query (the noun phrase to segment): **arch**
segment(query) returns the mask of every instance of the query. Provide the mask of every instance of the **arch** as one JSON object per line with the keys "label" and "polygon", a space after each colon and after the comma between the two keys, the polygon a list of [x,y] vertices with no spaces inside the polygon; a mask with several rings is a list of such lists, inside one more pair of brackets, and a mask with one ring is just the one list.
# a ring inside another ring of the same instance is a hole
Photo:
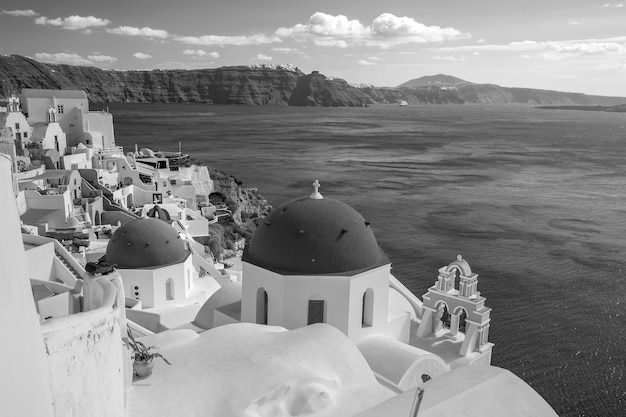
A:
{"label": "arch", "polygon": [[172,278],[168,278],[165,283],[165,287],[166,301],[173,300],[175,299],[174,288],[174,282]]}
{"label": "arch", "polygon": [[449,329],[451,324],[451,316],[449,312],[450,310],[447,303],[443,300],[438,300],[435,304],[436,313],[434,317],[433,330],[435,333],[439,330],[443,328]]}
{"label": "arch", "polygon": [[99,211],[96,211],[94,217],[95,226],[96,225],[101,225],[101,216]]}
{"label": "arch", "polygon": [[463,259],[461,255],[458,255],[456,260],[449,264],[446,268],[446,272],[451,272],[455,268],[461,275],[465,276],[469,276],[473,273],[470,266],[465,259]]}
{"label": "arch", "polygon": [[127,197],[126,205],[129,209],[133,206],[134,202],[133,198],[133,194],[131,193],[132,194],[128,194]]}
{"label": "arch", "polygon": [[269,300],[267,291],[262,287],[257,290],[257,298],[256,321],[257,324],[263,324],[268,325],[268,302]]}
{"label": "arch", "polygon": [[314,296],[308,299],[308,304],[307,325],[318,323],[325,323],[327,318],[326,310],[327,308],[326,304],[326,300],[322,297],[318,296]]}
{"label": "arch", "polygon": [[454,309],[453,313],[455,317],[455,321],[454,325],[459,332],[464,333],[466,332],[467,326],[466,321],[469,316],[469,312],[464,306],[458,306]]}
{"label": "arch", "polygon": [[362,301],[362,314],[361,319],[362,327],[369,327],[373,326],[374,308],[374,292],[372,288],[368,288],[363,294]]}

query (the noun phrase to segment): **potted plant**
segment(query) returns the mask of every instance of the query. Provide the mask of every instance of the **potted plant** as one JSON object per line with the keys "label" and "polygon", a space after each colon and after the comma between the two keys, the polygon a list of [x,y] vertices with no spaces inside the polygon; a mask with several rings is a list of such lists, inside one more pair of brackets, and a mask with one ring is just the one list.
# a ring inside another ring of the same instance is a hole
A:
{"label": "potted plant", "polygon": [[128,342],[133,351],[133,368],[136,375],[142,379],[151,375],[154,365],[153,359],[156,357],[161,357],[167,365],[172,365],[167,359],[157,352],[152,352],[153,346],[148,347],[143,343],[136,340],[130,328],[127,328],[127,333],[129,338]]}

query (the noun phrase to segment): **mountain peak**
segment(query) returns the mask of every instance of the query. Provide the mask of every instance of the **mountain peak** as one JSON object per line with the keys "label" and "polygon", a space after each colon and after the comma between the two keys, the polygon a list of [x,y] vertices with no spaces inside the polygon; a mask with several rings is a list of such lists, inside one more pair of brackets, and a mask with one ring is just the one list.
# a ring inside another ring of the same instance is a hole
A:
{"label": "mountain peak", "polygon": [[436,74],[438,75],[426,76],[410,80],[398,86],[398,88],[404,87],[407,88],[414,88],[435,86],[438,87],[454,87],[460,85],[470,85],[474,83],[472,83],[456,77],[444,74]]}

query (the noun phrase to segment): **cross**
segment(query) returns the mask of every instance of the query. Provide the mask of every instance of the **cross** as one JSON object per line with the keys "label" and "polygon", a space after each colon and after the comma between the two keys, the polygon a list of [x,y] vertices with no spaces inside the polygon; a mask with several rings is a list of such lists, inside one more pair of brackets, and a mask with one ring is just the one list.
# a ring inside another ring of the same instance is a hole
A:
{"label": "cross", "polygon": [[323,199],[323,196],[319,193],[319,189],[320,185],[319,181],[317,179],[313,182],[314,192],[308,197],[311,199]]}
{"label": "cross", "polygon": [[319,181],[316,179],[312,185],[314,186],[314,193],[319,193],[319,189],[320,185]]}

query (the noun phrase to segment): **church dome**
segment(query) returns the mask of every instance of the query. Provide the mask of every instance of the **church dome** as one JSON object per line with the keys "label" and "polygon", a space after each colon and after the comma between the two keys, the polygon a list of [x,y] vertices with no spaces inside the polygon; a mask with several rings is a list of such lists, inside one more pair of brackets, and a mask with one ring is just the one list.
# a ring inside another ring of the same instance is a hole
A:
{"label": "church dome", "polygon": [[115,263],[121,269],[148,269],[183,262],[189,254],[183,241],[172,227],[164,221],[152,218],[145,219],[141,218],[132,221],[118,228],[109,241],[105,256],[106,262]]}
{"label": "church dome", "polygon": [[368,222],[355,210],[346,204],[330,198],[323,198],[317,193],[318,198],[309,197],[294,199],[280,206],[271,212],[258,227],[244,253],[243,260],[254,265],[286,275],[345,275],[348,271],[351,275],[389,263],[388,259],[379,247]]}

